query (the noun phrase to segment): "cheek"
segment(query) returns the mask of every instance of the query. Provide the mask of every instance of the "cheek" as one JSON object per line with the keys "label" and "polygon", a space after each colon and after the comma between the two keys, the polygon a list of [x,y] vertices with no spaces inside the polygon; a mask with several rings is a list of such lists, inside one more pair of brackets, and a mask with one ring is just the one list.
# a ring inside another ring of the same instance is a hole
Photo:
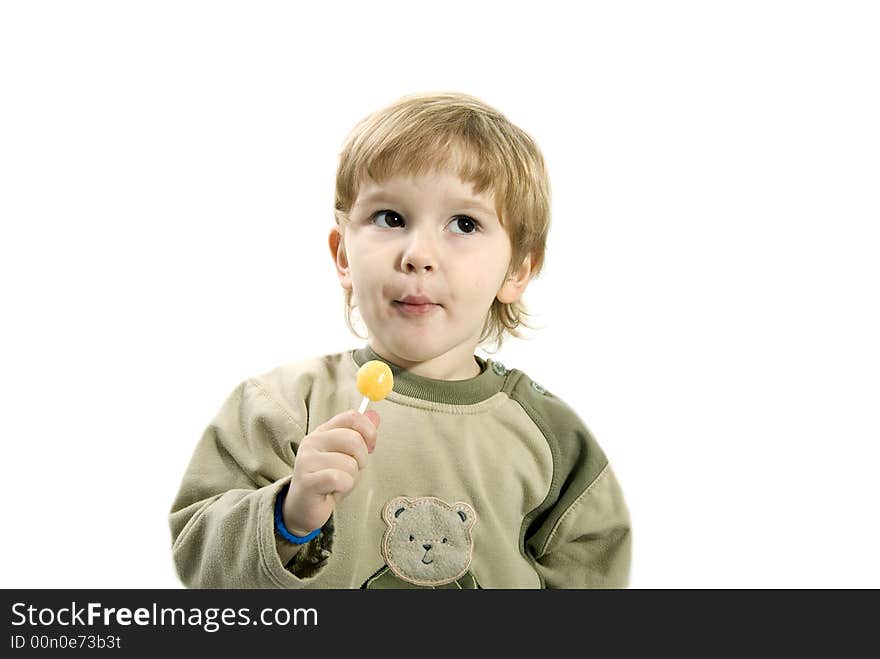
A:
{"label": "cheek", "polygon": [[374,276],[378,273],[386,272],[397,264],[400,249],[395,247],[390,241],[379,241],[363,240],[358,245],[357,251],[351,259],[358,263],[362,274]]}
{"label": "cheek", "polygon": [[467,299],[478,300],[490,299],[494,297],[503,282],[507,272],[507,262],[503,261],[497,256],[491,259],[481,255],[463,262],[460,267],[456,269],[458,288]]}
{"label": "cheek", "polygon": [[358,252],[358,254],[350,258],[351,272],[356,286],[359,282],[361,285],[370,284],[376,277],[379,270],[368,252]]}
{"label": "cheek", "polygon": [[505,239],[496,236],[491,239],[484,240],[473,252],[467,255],[467,260],[472,268],[486,278],[493,281],[502,271],[506,271],[512,255],[509,242]]}

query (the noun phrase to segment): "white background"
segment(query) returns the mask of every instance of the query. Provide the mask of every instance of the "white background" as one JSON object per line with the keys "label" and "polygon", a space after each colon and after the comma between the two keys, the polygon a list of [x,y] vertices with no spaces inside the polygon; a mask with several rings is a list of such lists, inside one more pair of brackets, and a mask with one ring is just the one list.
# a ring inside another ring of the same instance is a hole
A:
{"label": "white background", "polygon": [[363,116],[409,92],[453,90],[473,94],[501,110],[536,139],[549,163],[554,215],[544,272],[524,298],[545,328],[507,344],[495,358],[523,370],[574,407],[604,447],[623,485],[634,523],[633,587],[880,587],[878,514],[880,203],[880,24],[874,2],[376,2],[344,4],[176,2],[7,2],[0,5],[0,274],[2,278],[2,587],[180,587],[171,560],[167,515],[194,445],[226,396],[241,380],[289,361],[360,346],[342,322],[342,296],[327,249],[338,152],[347,133]]}

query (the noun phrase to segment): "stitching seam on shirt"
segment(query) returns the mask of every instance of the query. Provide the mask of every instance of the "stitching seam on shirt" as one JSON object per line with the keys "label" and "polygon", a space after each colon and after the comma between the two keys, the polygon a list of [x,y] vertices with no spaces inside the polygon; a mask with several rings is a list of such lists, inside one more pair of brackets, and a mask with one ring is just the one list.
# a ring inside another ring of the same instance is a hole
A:
{"label": "stitching seam on shirt", "polygon": [[[453,404],[434,401],[426,401],[401,394],[389,395],[386,400],[397,405],[429,412],[462,416],[484,414],[492,411],[507,401],[509,397],[504,391],[500,391],[487,399],[474,404]],[[410,403],[409,400],[415,400],[425,403],[431,403],[444,406],[443,410],[419,404]],[[498,394],[504,394],[503,398]]]}
{"label": "stitching seam on shirt", "polygon": [[273,403],[291,424],[305,436],[305,431],[301,425],[297,422],[284,406],[279,403],[255,378],[248,381],[255,385],[259,390],[260,394]]}
{"label": "stitching seam on shirt", "polygon": [[560,527],[566,518],[582,501],[608,472],[610,463],[606,463],[601,472],[596,477],[592,483],[585,489],[560,517],[555,524],[541,550],[541,554],[545,553],[555,537]]}
{"label": "stitching seam on shirt", "polygon": [[542,588],[546,587],[545,577],[540,570],[535,556],[526,550],[526,531],[528,527],[527,520],[529,524],[541,510],[546,510],[549,505],[549,500],[560,476],[559,472],[561,459],[558,444],[555,440],[551,441],[552,431],[544,416],[524,398],[514,397],[513,393],[520,380],[527,377],[525,373],[520,371],[511,371],[505,389],[509,396],[523,411],[541,435],[551,455],[551,472],[547,492],[537,507],[528,512],[522,520],[519,541],[519,552],[532,566]]}

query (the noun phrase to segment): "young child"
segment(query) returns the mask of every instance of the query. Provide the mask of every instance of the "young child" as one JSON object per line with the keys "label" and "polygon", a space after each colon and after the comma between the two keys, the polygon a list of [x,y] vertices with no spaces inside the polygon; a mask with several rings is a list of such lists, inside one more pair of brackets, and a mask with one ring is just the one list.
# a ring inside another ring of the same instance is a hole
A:
{"label": "young child", "polygon": [[[543,157],[531,138],[496,110],[465,94],[409,95],[359,122],[345,143],[337,172],[335,217],[328,242],[346,302],[346,321],[353,332],[350,313],[357,308],[368,330],[367,344],[358,349],[288,364],[242,382],[229,396],[197,445],[170,514],[174,561],[181,581],[190,587],[299,588],[541,588],[626,587],[629,578],[631,537],[628,509],[608,460],[583,422],[565,403],[521,371],[473,354],[476,347],[492,339],[497,347],[524,322],[523,291],[542,266],[550,218],[550,192]],[[393,392],[360,415],[357,369],[370,359],[387,362],[394,375]]]}

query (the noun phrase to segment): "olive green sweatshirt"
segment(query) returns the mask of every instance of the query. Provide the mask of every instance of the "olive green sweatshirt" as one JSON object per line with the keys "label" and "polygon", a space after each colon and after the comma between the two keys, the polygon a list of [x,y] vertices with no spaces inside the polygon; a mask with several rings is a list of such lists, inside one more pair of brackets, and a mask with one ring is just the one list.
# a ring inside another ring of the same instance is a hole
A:
{"label": "olive green sweatshirt", "polygon": [[566,404],[519,370],[475,356],[483,372],[470,380],[448,381],[423,378],[389,363],[394,374],[394,389],[384,400],[369,403],[381,416],[376,447],[352,492],[340,502],[318,536],[301,546],[290,543],[276,530],[275,503],[287,490],[298,448],[307,433],[344,410],[357,410],[362,398],[355,385],[358,367],[370,359],[381,359],[368,345],[360,349],[287,364],[242,382],[227,398],[198,442],[170,512],[173,560],[182,583],[199,588],[548,588],[627,587],[632,549],[629,515],[620,486],[601,448],[579,417]]}

